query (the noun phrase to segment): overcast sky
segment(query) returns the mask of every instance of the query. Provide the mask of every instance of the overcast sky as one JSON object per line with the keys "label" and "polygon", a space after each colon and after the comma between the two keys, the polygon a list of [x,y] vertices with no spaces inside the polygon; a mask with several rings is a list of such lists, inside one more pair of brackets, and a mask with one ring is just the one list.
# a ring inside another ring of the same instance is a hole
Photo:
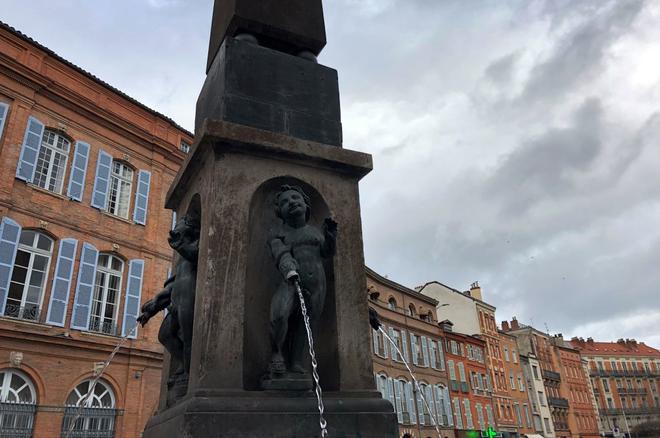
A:
{"label": "overcast sky", "polygon": [[[606,340],[630,336],[660,348],[660,2],[635,0],[510,0],[325,0],[328,44],[319,61],[339,70],[345,147],[374,154],[375,170],[360,184],[367,265],[410,288],[433,279],[462,290],[478,279],[484,290],[484,299],[497,307],[498,321],[517,315],[520,321],[554,332]],[[192,130],[195,102],[203,81],[213,0],[2,0],[0,18],[78,65]]]}

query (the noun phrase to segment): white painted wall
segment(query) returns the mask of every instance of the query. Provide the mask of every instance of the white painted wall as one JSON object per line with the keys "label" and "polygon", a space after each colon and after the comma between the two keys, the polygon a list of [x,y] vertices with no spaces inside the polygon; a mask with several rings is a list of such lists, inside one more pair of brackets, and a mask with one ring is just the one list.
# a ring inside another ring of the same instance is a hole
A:
{"label": "white painted wall", "polygon": [[[471,298],[442,285],[437,283],[429,283],[422,289],[418,290],[423,294],[433,298],[439,301],[437,312],[438,321],[442,321],[448,319],[454,324],[453,329],[456,332],[470,335],[479,334],[480,330],[478,319],[478,315],[475,301]],[[443,304],[450,304],[444,307]]]}

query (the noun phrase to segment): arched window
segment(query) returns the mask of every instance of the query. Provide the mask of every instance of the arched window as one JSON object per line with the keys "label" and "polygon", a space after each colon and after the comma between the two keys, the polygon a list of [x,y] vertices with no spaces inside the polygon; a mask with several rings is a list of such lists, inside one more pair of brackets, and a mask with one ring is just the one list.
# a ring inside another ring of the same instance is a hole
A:
{"label": "arched window", "polygon": [[30,379],[24,374],[17,370],[11,369],[2,369],[0,373],[0,436],[4,437],[21,438],[32,438],[32,433],[36,402],[36,392]]}
{"label": "arched window", "polygon": [[107,206],[107,211],[112,214],[123,218],[128,219],[132,185],[134,172],[132,168],[122,162],[113,160],[112,165],[112,170],[110,176],[110,187]]}
{"label": "arched window", "polygon": [[31,230],[22,230],[18,245],[9,289],[5,309],[5,316],[28,320],[38,321],[45,286],[52,254],[53,240],[44,234]]}
{"label": "arched window", "polygon": [[65,137],[55,131],[46,129],[43,135],[38,157],[36,164],[33,182],[35,185],[58,194],[62,194],[65,171],[70,150],[70,141]]}
{"label": "arched window", "polygon": [[[101,380],[97,381],[93,388],[89,397],[86,396],[90,390],[91,380],[86,380],[78,385],[67,398],[65,416],[62,425],[62,438],[66,437],[70,429],[73,431],[72,437],[114,438],[114,430],[116,411],[116,405],[114,393],[108,384]],[[76,417],[75,425],[72,429],[72,420]]]}
{"label": "arched window", "polygon": [[390,297],[388,301],[388,308],[391,310],[396,310],[397,306],[396,300],[392,297]]}
{"label": "arched window", "polygon": [[409,309],[408,311],[409,315],[415,317],[417,314],[415,307],[413,304],[411,304],[409,305]]}
{"label": "arched window", "polygon": [[102,253],[98,256],[97,272],[90,320],[89,330],[113,335],[117,334],[117,318],[124,264],[122,260],[112,254]]}

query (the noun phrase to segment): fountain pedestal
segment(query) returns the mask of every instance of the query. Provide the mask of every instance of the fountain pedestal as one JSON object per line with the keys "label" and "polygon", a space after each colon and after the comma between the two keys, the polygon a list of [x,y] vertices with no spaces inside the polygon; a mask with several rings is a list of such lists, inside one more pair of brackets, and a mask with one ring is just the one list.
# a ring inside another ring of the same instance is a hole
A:
{"label": "fountain pedestal", "polygon": [[[399,432],[392,405],[376,391],[372,366],[358,183],[372,168],[371,155],[342,149],[337,72],[296,54],[308,50],[317,55],[324,43],[325,32],[308,27],[310,23],[323,24],[321,0],[216,0],[213,23],[226,23],[212,32],[208,74],[197,104],[195,142],[167,196],[166,207],[177,211],[180,217],[191,212],[201,220],[190,369],[186,395],[172,405],[164,395],[159,412],[148,422],[143,438],[307,438],[320,436],[318,402],[306,379],[272,381],[271,301],[283,278],[272,248],[273,230],[282,227],[282,218],[275,215],[275,201],[282,186],[295,186],[308,196],[309,215],[304,223],[319,231],[328,217],[339,224],[334,255],[317,258],[325,291],[321,314],[316,316],[315,346],[330,438],[396,438]],[[260,45],[236,35],[246,31],[253,33]],[[292,246],[285,248],[294,258],[301,254]],[[305,17],[305,26],[300,27],[293,17]],[[307,36],[321,45],[306,47]],[[300,267],[301,283],[310,274]],[[318,244],[318,240],[298,242],[302,246]],[[241,13],[241,20],[224,15]],[[247,18],[251,26],[241,25]]]}

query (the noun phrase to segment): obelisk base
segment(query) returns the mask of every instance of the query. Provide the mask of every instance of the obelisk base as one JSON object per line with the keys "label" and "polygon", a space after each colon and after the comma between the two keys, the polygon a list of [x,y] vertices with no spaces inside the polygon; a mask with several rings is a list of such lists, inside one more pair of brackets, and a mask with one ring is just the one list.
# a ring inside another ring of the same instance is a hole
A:
{"label": "obelisk base", "polygon": [[[196,395],[153,417],[146,426],[143,438],[307,438],[320,437],[319,414],[317,400],[312,392],[298,393],[242,391],[235,393]],[[380,397],[380,393],[329,393],[324,395],[325,413],[330,438],[397,438],[398,428],[391,404]]]}

